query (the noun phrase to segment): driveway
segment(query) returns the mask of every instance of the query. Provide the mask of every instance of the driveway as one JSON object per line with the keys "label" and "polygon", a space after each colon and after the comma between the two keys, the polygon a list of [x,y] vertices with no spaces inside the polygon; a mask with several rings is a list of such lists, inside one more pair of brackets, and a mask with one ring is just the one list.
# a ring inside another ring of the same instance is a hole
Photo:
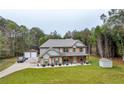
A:
{"label": "driveway", "polygon": [[[22,63],[15,63],[15,64],[0,72],[0,78],[4,77],[8,75],[17,71],[22,70],[28,68],[54,68],[50,66],[43,67],[41,66],[37,66],[36,61],[37,63],[37,59],[28,59],[26,62]],[[56,67],[67,67],[80,65],[82,64],[71,64],[73,65],[69,64],[68,66],[64,65],[60,66],[53,66]],[[86,65],[91,65],[89,64],[83,64]]]}
{"label": "driveway", "polygon": [[[0,78],[1,78],[10,74],[14,72],[28,68],[33,68],[34,66],[35,65],[36,65],[36,63],[38,59],[38,57],[34,58],[30,58],[23,63],[15,63],[15,64],[0,72]],[[34,64],[34,63],[35,63],[35,64]]]}
{"label": "driveway", "polygon": [[23,69],[30,68],[31,67],[30,63],[24,62],[26,63],[16,63],[13,65],[4,70],[0,72],[0,78],[1,78],[8,75],[12,73]]}

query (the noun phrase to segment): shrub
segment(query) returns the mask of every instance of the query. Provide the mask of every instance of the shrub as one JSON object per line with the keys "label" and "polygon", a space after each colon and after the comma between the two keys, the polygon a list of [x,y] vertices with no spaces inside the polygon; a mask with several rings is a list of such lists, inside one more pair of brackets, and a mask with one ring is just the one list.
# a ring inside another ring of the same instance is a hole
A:
{"label": "shrub", "polygon": [[60,66],[63,64],[59,63],[59,67]]}
{"label": "shrub", "polygon": [[51,66],[54,67],[54,64],[52,62]]}
{"label": "shrub", "polygon": [[69,65],[67,62],[66,65]]}
{"label": "shrub", "polygon": [[47,65],[43,64],[42,63],[42,67],[45,67]]}
{"label": "shrub", "polygon": [[51,64],[48,63],[47,65],[49,66]]}

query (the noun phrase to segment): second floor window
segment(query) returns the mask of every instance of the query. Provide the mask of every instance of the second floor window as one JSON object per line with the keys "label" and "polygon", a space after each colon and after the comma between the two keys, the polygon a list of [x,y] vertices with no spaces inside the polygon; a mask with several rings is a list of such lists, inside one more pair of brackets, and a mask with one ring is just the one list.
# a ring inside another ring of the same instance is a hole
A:
{"label": "second floor window", "polygon": [[64,52],[68,52],[68,48],[64,48],[63,51]]}
{"label": "second floor window", "polygon": [[84,49],[80,48],[80,52],[83,52],[83,50]]}

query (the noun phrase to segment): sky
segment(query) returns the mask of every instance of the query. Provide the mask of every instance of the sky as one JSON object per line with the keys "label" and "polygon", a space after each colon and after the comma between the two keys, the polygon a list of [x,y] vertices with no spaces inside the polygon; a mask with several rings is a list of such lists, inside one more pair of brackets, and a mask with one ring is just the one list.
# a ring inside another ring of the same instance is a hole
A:
{"label": "sky", "polygon": [[76,29],[77,30],[82,30],[86,28],[92,29],[91,28],[102,24],[102,21],[100,19],[100,15],[104,13],[106,14],[108,11],[109,10],[93,9],[78,9],[72,10],[74,9],[68,10],[70,9],[52,10],[37,10],[15,10],[17,9],[11,10],[7,10],[7,9],[5,10],[0,10],[0,16],[5,17],[3,18],[9,19],[14,21],[18,24],[20,25],[24,25],[29,28],[29,29],[33,27],[37,27],[41,28],[44,32],[44,33],[48,34],[56,30],[56,31],[63,36],[67,31],[72,31]]}

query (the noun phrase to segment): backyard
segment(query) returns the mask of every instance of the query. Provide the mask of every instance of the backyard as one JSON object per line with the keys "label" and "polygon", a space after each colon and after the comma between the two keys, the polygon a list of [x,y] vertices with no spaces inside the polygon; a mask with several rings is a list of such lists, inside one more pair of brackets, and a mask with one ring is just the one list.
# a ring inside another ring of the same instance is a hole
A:
{"label": "backyard", "polygon": [[35,69],[31,68],[19,71],[9,75],[5,77],[0,79],[0,83],[3,84],[3,83],[8,84],[12,83],[13,84],[19,84],[17,83],[25,84],[23,83],[32,84],[39,84],[37,83],[44,84],[110,84],[119,84],[124,83],[124,65],[121,61],[117,62],[116,60],[118,59],[114,59],[114,66],[113,68],[109,68],[107,69],[98,67],[98,57],[92,57],[94,56],[90,57],[89,58],[89,59],[92,65],[82,66],[84,65],[79,66],[71,67],[51,68],[39,69]]}

